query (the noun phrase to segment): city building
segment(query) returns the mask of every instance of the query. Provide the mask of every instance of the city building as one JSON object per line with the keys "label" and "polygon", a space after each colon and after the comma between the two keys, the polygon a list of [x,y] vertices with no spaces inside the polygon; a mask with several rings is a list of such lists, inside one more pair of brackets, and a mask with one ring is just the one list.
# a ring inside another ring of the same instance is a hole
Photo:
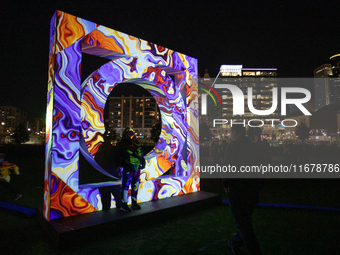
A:
{"label": "city building", "polygon": [[45,134],[46,127],[44,126],[46,125],[44,120],[41,118],[35,118],[34,123],[34,125],[33,130],[30,130],[34,133],[39,134],[37,135],[41,134]]}
{"label": "city building", "polygon": [[330,57],[328,61],[324,64],[314,69],[314,82],[315,104],[315,111],[316,111],[325,106],[331,104],[340,102],[340,54],[338,54]]}
{"label": "city building", "polygon": [[314,72],[314,83],[315,103],[315,109],[316,111],[321,108],[325,106],[330,104],[329,82],[328,78],[332,75],[331,64],[324,64],[313,70],[315,71]]}
{"label": "city building", "polygon": [[[315,110],[315,105],[314,98],[312,98],[306,103],[301,104],[311,113],[313,114]],[[301,114],[301,110],[294,104],[290,104],[289,106],[288,104],[288,112],[291,113],[300,112]]]}
{"label": "city building", "polygon": [[[222,102],[222,108],[220,105],[214,106],[210,100],[208,113],[206,117],[209,126],[213,127],[213,120],[218,118],[228,120],[229,124],[216,126],[211,129],[213,136],[222,139],[230,135],[230,120],[236,121],[241,119],[247,122],[252,119],[258,119],[258,115],[253,114],[248,108],[247,91],[248,86],[252,88],[252,97],[253,107],[257,110],[266,110],[271,108],[273,100],[273,96],[272,91],[273,87],[277,87],[277,68],[245,68],[241,65],[222,65],[216,79],[211,79],[209,80],[203,79],[204,82],[211,83],[214,88],[215,83],[222,84],[230,84],[238,86],[242,90],[244,97],[244,115],[233,115],[233,97],[231,91],[228,89],[217,89]],[[264,138],[276,140],[278,136],[279,125],[273,127],[271,121],[263,125],[262,134]],[[278,111],[277,109],[271,114],[266,116],[266,119],[278,119]],[[260,124],[260,122],[252,124],[255,125]]]}
{"label": "city building", "polygon": [[19,125],[23,125],[26,126],[27,122],[27,114],[19,109],[15,107],[9,106],[0,106],[0,132],[1,134],[5,134],[13,132]]}
{"label": "city building", "polygon": [[151,131],[152,127],[156,124],[161,123],[161,118],[157,103],[154,98],[143,95],[139,97],[132,96],[128,97],[123,96],[119,97],[109,97],[109,112],[108,121],[110,130],[116,130],[117,134],[121,136],[125,128],[129,126],[133,128],[139,137],[146,138],[151,136]]}
{"label": "city building", "polygon": [[26,144],[30,144],[41,145],[45,144],[46,126],[44,119],[40,118],[35,118],[34,120],[34,124],[33,128],[31,125],[28,129],[28,130],[30,133],[30,138],[28,142],[26,142]]}
{"label": "city building", "polygon": [[[242,91],[245,98],[244,103],[244,107],[245,111],[243,116],[238,116],[233,115],[233,98],[231,93],[229,89],[222,90],[222,118],[241,118],[250,119],[255,117],[255,114],[251,113],[248,107],[247,96],[247,88],[252,86],[253,92],[253,102],[254,108],[258,110],[262,110],[270,108],[272,104],[272,88],[277,86],[277,68],[245,68],[241,65],[222,65],[220,71],[218,78],[220,83],[229,83],[238,86]],[[269,118],[278,116],[277,111],[275,111],[272,115],[266,116]]]}
{"label": "city building", "polygon": [[340,78],[340,54],[336,54],[336,55],[331,56],[329,60],[331,64],[332,73],[332,77],[335,78]]}

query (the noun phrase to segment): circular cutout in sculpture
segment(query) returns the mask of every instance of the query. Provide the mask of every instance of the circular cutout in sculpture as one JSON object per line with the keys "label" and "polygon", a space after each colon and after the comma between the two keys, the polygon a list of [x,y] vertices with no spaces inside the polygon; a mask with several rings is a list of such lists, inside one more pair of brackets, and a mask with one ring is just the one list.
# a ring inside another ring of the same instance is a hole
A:
{"label": "circular cutout in sculpture", "polygon": [[[99,171],[106,175],[110,175],[96,163],[94,157],[104,139],[102,138],[105,131],[104,120],[104,111],[106,102],[113,89],[119,84],[128,86],[130,82],[137,85],[147,90],[153,97],[157,103],[161,114],[162,126],[162,130],[158,142],[148,155],[146,155],[147,163],[146,175],[148,179],[156,178],[169,169],[165,169],[168,165],[175,164],[178,158],[182,154],[177,152],[185,146],[177,146],[184,143],[185,138],[180,135],[187,132],[181,128],[181,122],[174,123],[174,118],[173,113],[177,114],[177,120],[180,116],[183,122],[183,114],[185,114],[185,106],[180,93],[176,98],[173,81],[162,68],[151,66],[145,70],[146,72],[136,76],[135,74],[131,73],[125,60],[119,59],[108,63],[104,65],[87,78],[82,85],[81,98],[82,111],[81,112],[81,140],[84,140],[81,144],[81,150],[87,160]],[[173,128],[183,130],[183,132],[176,132],[173,135]],[[184,122],[182,127],[186,127]]]}

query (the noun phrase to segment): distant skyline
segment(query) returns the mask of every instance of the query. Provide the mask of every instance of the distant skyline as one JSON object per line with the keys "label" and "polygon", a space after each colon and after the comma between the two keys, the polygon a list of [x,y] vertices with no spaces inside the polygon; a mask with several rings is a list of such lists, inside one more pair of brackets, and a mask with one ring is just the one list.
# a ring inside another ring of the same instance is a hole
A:
{"label": "distant skyline", "polygon": [[[45,118],[47,87],[49,31],[50,20],[57,9],[157,44],[197,58],[201,75],[208,69],[210,76],[214,78],[222,64],[241,64],[245,67],[254,68],[264,68],[273,67],[278,69],[278,77],[313,77],[313,70],[326,62],[329,57],[340,53],[339,19],[340,1],[180,1],[107,1],[103,2],[89,1],[30,1],[8,1],[1,4],[0,12],[2,23],[2,37],[0,50],[2,75],[1,80],[0,105],[14,106],[27,113],[30,121],[36,117]],[[83,65],[82,79],[105,62],[95,61]]]}

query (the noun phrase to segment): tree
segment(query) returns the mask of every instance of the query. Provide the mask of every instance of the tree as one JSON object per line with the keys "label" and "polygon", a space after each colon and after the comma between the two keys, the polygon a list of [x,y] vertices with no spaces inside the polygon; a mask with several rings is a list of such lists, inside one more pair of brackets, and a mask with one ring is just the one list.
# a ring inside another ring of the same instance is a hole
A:
{"label": "tree", "polygon": [[255,140],[255,136],[258,136],[260,139],[260,137],[262,133],[263,129],[259,127],[248,127],[247,134],[247,135],[250,139],[254,141]]}
{"label": "tree", "polygon": [[305,122],[301,122],[298,126],[296,126],[295,130],[295,134],[303,143],[304,141],[304,140],[308,139],[310,135],[310,129]]}
{"label": "tree", "polygon": [[28,131],[27,130],[24,125],[19,125],[16,129],[12,137],[14,140],[16,144],[21,144],[26,142],[29,141],[30,136]]}
{"label": "tree", "polygon": [[159,124],[155,124],[152,129],[151,132],[151,139],[156,143],[158,142],[160,134],[161,134],[161,130],[162,128],[161,124],[157,123]]}

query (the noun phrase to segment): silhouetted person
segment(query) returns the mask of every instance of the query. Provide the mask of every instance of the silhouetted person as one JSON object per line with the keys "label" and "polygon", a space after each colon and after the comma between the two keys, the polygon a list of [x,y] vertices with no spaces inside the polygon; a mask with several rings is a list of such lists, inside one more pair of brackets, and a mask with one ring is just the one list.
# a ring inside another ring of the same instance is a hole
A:
{"label": "silhouetted person", "polygon": [[220,163],[222,163],[225,155],[225,151],[227,147],[227,144],[228,146],[227,140],[222,140],[222,144],[220,146]]}
{"label": "silhouetted person", "polygon": [[255,145],[256,144],[259,146],[263,145],[262,144],[262,142],[260,136],[256,135],[254,138]]}
{"label": "silhouetted person", "polygon": [[293,149],[293,145],[291,141],[289,139],[288,142],[285,142],[283,147],[285,159],[286,162],[291,163],[294,161]]}
{"label": "silhouetted person", "polygon": [[137,196],[139,187],[140,169],[145,167],[145,161],[141,145],[137,139],[135,133],[133,129],[127,126],[123,133],[122,140],[118,143],[117,148],[120,154],[120,164],[123,168],[122,175],[122,182],[121,193],[122,205],[121,210],[126,212],[130,212],[132,210],[127,206],[128,198],[128,191],[131,183],[131,192],[132,208],[136,210],[142,209],[137,202]]}
{"label": "silhouetted person", "polygon": [[267,141],[266,139],[263,139],[261,143],[261,148],[263,156],[262,155],[263,162],[264,164],[268,164],[272,163],[272,155],[270,146]]}
{"label": "silhouetted person", "polygon": [[266,164],[270,164],[271,162],[272,157],[271,154],[270,145],[268,144],[266,139],[261,140],[261,137],[257,135],[254,137],[254,141],[255,143],[258,147],[260,151],[261,155],[262,162],[260,163]]}
{"label": "silhouetted person", "polygon": [[215,138],[212,143],[211,143],[209,152],[210,154],[210,158],[212,165],[219,165],[221,164],[220,160],[221,152],[221,148],[219,144],[219,139],[217,138]]}
{"label": "silhouetted person", "polygon": [[[117,169],[117,165],[119,158],[117,157],[117,153],[114,146],[112,146],[109,138],[107,135],[107,129],[104,134],[104,142],[100,146],[97,153],[95,155],[95,159],[98,164],[107,172],[115,177],[119,178],[119,173]],[[116,208],[120,208],[121,206],[120,185],[108,185],[110,186],[99,187],[99,191],[101,195],[102,209],[105,210],[109,210],[111,207],[111,193],[114,197],[116,202]]]}
{"label": "silhouetted person", "polygon": [[[245,245],[250,254],[262,254],[252,225],[252,214],[259,200],[259,195],[261,188],[263,185],[263,180],[255,179],[224,179],[223,182],[224,188],[229,197],[229,199],[231,210],[237,229],[237,233],[234,238],[228,241],[228,244],[234,254],[239,254],[241,246]],[[239,171],[240,166],[252,166],[261,164],[261,151],[258,146],[247,137],[245,128],[241,125],[234,125],[231,129],[231,138],[232,142],[228,144],[225,154],[224,165],[236,166]]]}
{"label": "silhouetted person", "polygon": [[307,153],[307,148],[305,143],[303,139],[302,142],[300,149],[300,156],[299,163],[303,163],[306,159]]}

